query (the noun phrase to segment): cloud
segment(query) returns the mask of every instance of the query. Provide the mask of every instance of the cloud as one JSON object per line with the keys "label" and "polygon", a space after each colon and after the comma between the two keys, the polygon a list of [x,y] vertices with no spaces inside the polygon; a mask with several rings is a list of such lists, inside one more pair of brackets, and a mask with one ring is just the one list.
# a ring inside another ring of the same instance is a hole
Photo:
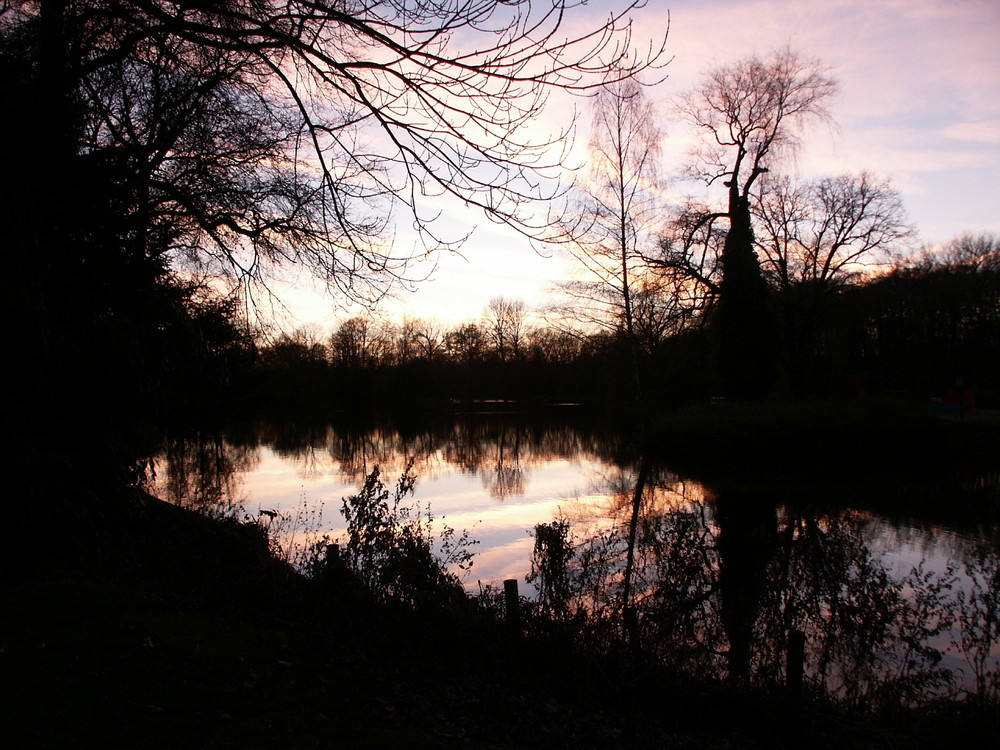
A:
{"label": "cloud", "polygon": [[992,121],[976,121],[972,122],[956,122],[942,129],[939,133],[944,137],[955,140],[989,144],[1000,144],[1000,122]]}

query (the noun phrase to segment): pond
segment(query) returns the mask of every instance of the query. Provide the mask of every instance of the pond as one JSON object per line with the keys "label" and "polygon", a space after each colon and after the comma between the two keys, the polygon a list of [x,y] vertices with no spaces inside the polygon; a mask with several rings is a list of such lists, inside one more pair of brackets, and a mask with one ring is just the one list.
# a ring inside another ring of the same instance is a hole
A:
{"label": "pond", "polygon": [[602,502],[607,494],[603,478],[616,469],[612,455],[617,448],[614,438],[577,426],[519,415],[493,413],[404,427],[388,424],[374,426],[290,425],[260,424],[219,434],[208,434],[173,442],[157,461],[156,495],[176,503],[193,507],[224,508],[233,504],[252,516],[262,510],[280,513],[291,520],[281,532],[293,543],[309,534],[326,533],[335,538],[345,533],[346,524],[340,512],[342,498],[356,493],[369,473],[377,466],[387,484],[395,482],[411,460],[418,502],[429,503],[437,523],[468,532],[478,542],[473,570],[463,578],[468,588],[475,589],[479,580],[486,582],[525,576],[534,543],[528,532],[538,523],[549,522],[563,510]]}
{"label": "pond", "polygon": [[915,703],[932,696],[970,694],[997,700],[1000,604],[998,475],[987,471],[969,472],[960,477],[851,479],[846,473],[817,472],[816,481],[777,482],[772,478],[700,481],[671,471],[668,457],[641,460],[629,454],[625,439],[574,417],[571,410],[557,419],[513,413],[462,413],[397,424],[259,424],[172,441],[157,462],[156,494],[179,504],[264,519],[293,562],[318,537],[346,542],[342,499],[356,494],[375,467],[389,488],[407,470],[416,482],[410,502],[439,534],[449,527],[475,541],[472,568],[455,571],[472,595],[513,577],[550,622],[576,623],[598,645],[620,639],[623,616],[628,639],[683,671],[762,682],[781,681],[790,633],[804,634],[806,678],[811,686],[847,704]]}

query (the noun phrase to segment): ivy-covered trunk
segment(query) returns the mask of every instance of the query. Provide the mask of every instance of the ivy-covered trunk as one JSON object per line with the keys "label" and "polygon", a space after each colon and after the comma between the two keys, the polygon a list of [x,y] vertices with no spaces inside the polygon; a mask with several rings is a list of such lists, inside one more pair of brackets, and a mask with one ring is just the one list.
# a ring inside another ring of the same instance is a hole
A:
{"label": "ivy-covered trunk", "polygon": [[774,324],[769,306],[768,291],[753,245],[753,233],[748,201],[746,197],[738,196],[730,201],[730,229],[725,239],[722,262],[723,269],[718,318],[719,372],[727,398],[754,400],[764,398],[768,393],[774,380],[775,370],[775,345]]}

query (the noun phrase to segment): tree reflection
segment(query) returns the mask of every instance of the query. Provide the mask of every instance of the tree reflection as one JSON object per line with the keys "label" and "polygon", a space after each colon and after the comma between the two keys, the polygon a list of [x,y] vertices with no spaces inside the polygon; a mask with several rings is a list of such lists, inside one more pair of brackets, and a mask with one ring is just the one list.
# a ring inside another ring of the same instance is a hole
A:
{"label": "tree reflection", "polygon": [[[783,685],[790,632],[805,634],[805,687],[850,706],[872,708],[917,703],[932,695],[965,694],[994,705],[1000,698],[997,670],[1000,647],[1000,563],[995,522],[980,534],[975,550],[932,523],[913,533],[948,541],[931,547],[940,555],[943,548],[959,561],[933,572],[922,566],[898,573],[873,547],[873,540],[905,533],[871,512],[788,502],[780,505],[764,492],[727,488],[710,490],[645,461],[609,471],[584,501],[562,503],[564,517],[536,527],[530,576],[539,593],[537,627],[560,627],[595,648],[649,658],[684,673],[763,688]],[[418,429],[401,429],[390,424],[297,427],[266,424],[226,436],[205,433],[166,444],[157,491],[175,503],[216,513],[240,513],[239,475],[257,463],[262,445],[300,461],[304,472],[328,471],[350,479],[368,476],[376,463],[388,475],[400,473],[409,460],[423,480],[452,465],[479,476],[492,495],[501,499],[522,493],[532,466],[559,458],[596,458],[608,466],[616,465],[617,443],[569,425],[553,426],[518,418],[468,415]],[[969,480],[962,491],[981,494],[994,488]],[[875,498],[866,507],[881,507]]]}
{"label": "tree reflection", "polygon": [[952,673],[939,665],[944,653],[932,644],[952,625],[949,594],[956,581],[950,568],[937,573],[926,572],[920,564],[906,575],[895,575],[871,549],[868,516],[848,510],[822,515],[808,509],[786,511],[781,522],[783,542],[775,565],[783,574],[779,580],[775,575],[758,626],[761,644],[758,671],[775,675],[779,670],[782,638],[792,628],[804,631],[807,638],[807,660],[811,683],[822,692],[852,706],[877,708],[914,702],[952,689]]}
{"label": "tree reflection", "polygon": [[167,438],[159,463],[162,468],[159,472],[160,476],[154,483],[154,489],[164,499],[178,505],[214,515],[230,515],[242,507],[240,488],[240,475],[252,469],[260,460],[255,448],[230,443],[219,432],[207,432],[183,437]]}
{"label": "tree reflection", "polygon": [[777,549],[778,532],[775,506],[765,498],[750,493],[731,493],[717,497],[714,508],[715,528],[714,538],[719,561],[718,589],[720,604],[720,615],[728,646],[726,653],[729,677],[744,683],[750,679],[755,637],[755,626],[759,618],[762,600],[771,578],[772,565]]}
{"label": "tree reflection", "polygon": [[502,500],[511,497],[516,497],[525,494],[525,471],[521,464],[521,447],[522,431],[509,429],[503,424],[496,438],[491,444],[492,460],[480,469],[484,486],[492,497]]}
{"label": "tree reflection", "polygon": [[[614,452],[614,441],[603,435],[592,434],[566,424],[536,423],[520,415],[467,415],[406,433],[387,423],[351,429],[333,426],[322,436],[323,444],[334,464],[334,470],[342,480],[361,481],[376,465],[388,473],[398,473],[412,461],[414,473],[426,480],[457,467],[467,474],[480,476],[484,487],[494,498],[503,499],[524,494],[530,468],[560,458],[578,458],[581,454],[605,458]],[[300,446],[298,456],[308,455],[306,449]]]}
{"label": "tree reflection", "polygon": [[326,421],[293,420],[285,422],[262,421],[224,438],[218,434],[202,433],[171,441],[159,459],[169,467],[167,482],[156,485],[165,498],[184,505],[224,506],[237,500],[237,474],[258,463],[259,448],[266,447],[281,458],[296,462],[303,477],[318,477],[327,472],[344,482],[361,483],[376,466],[389,475],[399,474],[408,466],[425,481],[457,467],[467,474],[480,476],[485,489],[497,500],[524,495],[531,468],[559,459],[595,458],[609,463],[616,450],[616,439],[569,424],[535,420],[526,415],[466,414],[421,425],[418,429],[402,429],[388,420],[332,424]]}
{"label": "tree reflection", "polygon": [[806,505],[779,507],[764,494],[744,491],[712,493],[670,475],[637,469],[609,478],[610,500],[603,520],[580,513],[537,527],[531,577],[539,587],[539,609],[577,624],[579,638],[604,645],[626,641],[662,663],[686,673],[763,687],[780,687],[784,682],[788,635],[797,630],[806,635],[806,683],[808,688],[852,707],[872,710],[919,703],[931,697],[956,693],[963,680],[944,660],[946,655],[965,657],[965,690],[996,701],[1000,568],[996,549],[985,547],[967,558],[960,581],[956,564],[932,573],[921,563],[906,573],[895,573],[872,548],[873,517],[851,510],[823,511]]}
{"label": "tree reflection", "polygon": [[970,684],[968,690],[970,698],[983,705],[1000,705],[1000,672],[998,668],[1000,635],[1000,556],[995,548],[980,543],[964,561],[964,572],[969,581],[969,587],[958,592],[957,624],[960,637],[952,644],[962,653],[968,668],[967,680]]}

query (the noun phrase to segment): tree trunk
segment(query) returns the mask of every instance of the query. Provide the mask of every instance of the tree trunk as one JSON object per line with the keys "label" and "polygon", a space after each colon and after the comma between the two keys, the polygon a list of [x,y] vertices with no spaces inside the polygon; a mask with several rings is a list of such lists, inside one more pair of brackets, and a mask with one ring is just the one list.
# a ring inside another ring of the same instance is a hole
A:
{"label": "tree trunk", "polygon": [[775,336],[773,320],[769,307],[768,292],[753,245],[753,235],[749,206],[746,198],[738,197],[731,201],[730,228],[724,244],[722,261],[723,273],[720,295],[718,324],[719,370],[726,397],[745,400],[757,400],[767,396],[774,379]]}

